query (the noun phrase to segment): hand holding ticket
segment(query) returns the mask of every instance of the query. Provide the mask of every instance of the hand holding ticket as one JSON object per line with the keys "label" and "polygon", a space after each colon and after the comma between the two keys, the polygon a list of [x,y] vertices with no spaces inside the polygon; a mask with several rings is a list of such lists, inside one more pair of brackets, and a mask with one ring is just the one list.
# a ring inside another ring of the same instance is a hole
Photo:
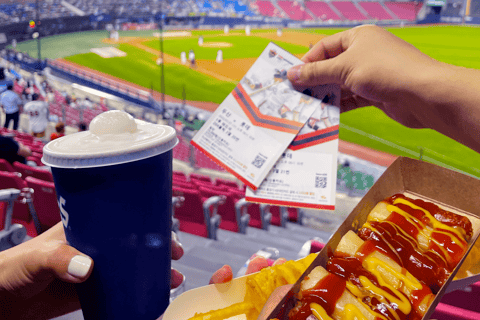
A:
{"label": "hand holding ticket", "polygon": [[[224,101],[192,140],[192,144],[208,155],[212,159],[221,165],[255,191],[258,188],[282,154],[304,126],[315,110],[314,101],[320,102],[313,93],[309,95],[296,91],[286,77],[287,70],[296,65],[303,64],[299,59],[274,44],[270,43],[235,89]],[[322,93],[321,100],[326,94]]]}
{"label": "hand holding ticket", "polygon": [[337,85],[326,85],[308,89],[302,93],[295,90],[287,79],[287,70],[302,63],[299,59],[274,44],[270,43],[235,89],[223,102],[209,120],[192,140],[192,144],[243,182],[249,187],[247,194],[248,201],[300,207],[334,210],[336,159],[338,148],[339,106],[340,91]]}

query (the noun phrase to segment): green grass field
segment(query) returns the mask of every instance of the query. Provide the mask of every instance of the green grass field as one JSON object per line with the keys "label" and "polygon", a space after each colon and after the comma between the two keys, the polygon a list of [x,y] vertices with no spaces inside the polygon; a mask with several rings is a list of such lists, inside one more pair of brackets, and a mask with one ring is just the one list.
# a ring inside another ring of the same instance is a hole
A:
{"label": "green grass field", "polygon": [[[93,53],[89,53],[72,56],[67,58],[68,60],[108,74],[112,74],[119,78],[138,84],[147,88],[153,87],[154,90],[160,91],[160,68],[155,61],[157,57],[154,55],[128,44],[119,44],[118,48],[127,53],[127,57],[120,57],[110,58],[107,64],[105,59]],[[183,87],[186,86],[186,99],[196,101],[211,101],[219,103],[223,100],[226,95],[218,94],[232,91],[236,84],[218,80],[179,65],[166,64],[164,67],[165,71],[165,86],[166,94],[176,97],[182,98]]]}
{"label": "green grass field", "polygon": [[[213,35],[204,35],[204,43],[206,44],[210,42],[225,42],[233,45],[230,47],[221,48],[224,56],[230,59],[236,59],[258,57],[270,41],[268,39],[257,37],[224,36],[220,37]],[[216,55],[219,48],[211,47],[198,47],[198,37],[192,37],[188,39],[168,39],[168,41],[164,41],[164,52],[179,58],[182,51],[188,52],[189,48],[194,49],[195,53],[196,59],[215,60]],[[293,54],[303,54],[308,50],[308,46],[301,46],[278,41],[275,43]],[[160,50],[160,44],[158,39],[143,43],[146,45],[157,50]]]}
{"label": "green grass field", "polygon": [[[387,117],[384,113],[374,107],[369,107],[344,113],[341,117],[340,139],[349,141],[394,154],[412,157],[419,157],[421,148],[424,160],[460,170],[480,178],[480,154],[432,130],[406,128]],[[160,69],[155,63],[153,55],[126,44],[119,44],[119,48],[128,53],[127,57],[107,60],[89,52],[90,48],[104,46],[101,40],[106,36],[106,32],[86,32],[42,39],[42,57],[53,58],[65,57],[69,60],[141,85],[150,88],[151,84],[157,91],[160,87]],[[464,67],[480,69],[480,31],[479,27],[454,26],[390,28],[388,30],[437,60]],[[164,51],[178,57],[181,51],[187,51],[191,48],[195,49],[197,59],[214,59],[217,48],[198,48],[197,39],[200,34],[204,36],[205,41],[228,42],[235,44],[231,47],[222,49],[227,56],[234,58],[257,57],[269,41],[254,34],[269,32],[276,30],[253,30],[251,37],[216,36],[224,31],[206,30],[192,31],[193,38],[187,39],[164,39]],[[181,66],[165,65],[166,93],[179,98],[182,97],[183,86],[185,86],[188,100],[210,101],[220,103],[236,84],[216,80]],[[18,50],[26,51],[36,58],[36,43],[31,41],[18,44]],[[146,37],[151,36],[154,31],[120,31],[120,37],[129,36]],[[330,35],[345,29],[305,29],[300,32]],[[308,45],[300,46],[283,43],[277,43],[293,53],[305,53]],[[148,45],[155,49],[159,48],[159,40],[152,40]]]}

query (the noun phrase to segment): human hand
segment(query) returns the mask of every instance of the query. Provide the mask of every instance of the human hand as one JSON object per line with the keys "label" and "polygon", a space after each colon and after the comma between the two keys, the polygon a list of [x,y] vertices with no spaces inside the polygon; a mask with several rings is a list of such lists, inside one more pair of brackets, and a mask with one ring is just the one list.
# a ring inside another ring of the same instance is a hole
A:
{"label": "human hand", "polygon": [[[212,276],[208,284],[214,284],[227,283],[233,279],[233,275],[231,267],[229,265],[225,265],[216,271]],[[247,267],[246,275],[258,272],[267,267],[268,267],[268,262],[266,258],[262,256],[257,256],[250,261]],[[280,258],[275,261],[273,265],[279,265],[285,263],[287,259]]]}
{"label": "human hand", "polygon": [[417,128],[429,127],[431,112],[427,110],[425,101],[428,97],[433,73],[437,72],[443,64],[427,56],[413,46],[380,27],[372,26],[360,26],[325,38],[319,41],[301,60],[306,64],[291,68],[288,72],[288,77],[292,84],[300,88],[324,84],[335,83],[341,85],[342,90],[341,105],[342,112],[365,106],[375,106],[381,109],[390,117],[408,127]]}
{"label": "human hand", "polygon": [[[93,260],[67,244],[62,223],[61,222],[42,234],[22,244],[7,250],[0,252],[0,295],[2,302],[0,313],[0,319],[50,319],[79,309],[80,305],[73,284],[85,281],[91,274],[93,267]],[[183,254],[183,248],[176,240],[176,236],[172,236],[172,259],[179,259]],[[182,274],[172,269],[171,281],[172,289],[182,282]]]}

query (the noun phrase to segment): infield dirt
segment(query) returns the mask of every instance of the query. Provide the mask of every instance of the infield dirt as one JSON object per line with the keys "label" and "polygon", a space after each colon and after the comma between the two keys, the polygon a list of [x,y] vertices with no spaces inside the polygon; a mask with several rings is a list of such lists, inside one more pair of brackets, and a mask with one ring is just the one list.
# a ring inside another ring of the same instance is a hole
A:
{"label": "infield dirt", "polygon": [[[233,82],[239,81],[246,73],[256,60],[256,58],[244,58],[242,59],[225,59],[222,63],[218,63],[214,60],[197,60],[195,70],[206,75],[210,76],[219,80]],[[318,34],[313,34],[291,31],[284,32],[280,38],[275,32],[261,33],[255,33],[253,36],[265,38],[274,42],[279,41],[305,46],[313,45],[325,36]],[[152,39],[148,38],[122,37],[117,41],[110,39],[104,39],[103,42],[111,44],[120,43],[127,43],[147,52],[160,56],[160,51],[144,45],[143,43]],[[165,64],[173,63],[182,65],[180,58],[163,53]],[[204,45],[209,46],[208,41]],[[185,67],[191,67],[188,63]],[[234,33],[241,36],[241,33]],[[303,55],[297,55],[300,57]]]}

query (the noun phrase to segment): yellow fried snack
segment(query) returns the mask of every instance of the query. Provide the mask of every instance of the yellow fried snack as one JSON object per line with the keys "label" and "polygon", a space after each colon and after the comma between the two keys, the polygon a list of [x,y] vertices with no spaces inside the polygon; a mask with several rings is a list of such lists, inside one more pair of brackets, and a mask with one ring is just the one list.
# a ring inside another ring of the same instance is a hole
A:
{"label": "yellow fried snack", "polygon": [[234,304],[224,309],[214,310],[204,313],[197,314],[188,320],[220,320],[227,319],[236,315],[246,314],[248,320],[257,318],[265,303],[273,291],[280,286],[288,284],[294,284],[307,268],[314,260],[318,254],[315,253],[296,261],[288,261],[283,264],[266,268],[256,273],[249,275],[246,280],[247,287],[245,297],[243,302]]}

